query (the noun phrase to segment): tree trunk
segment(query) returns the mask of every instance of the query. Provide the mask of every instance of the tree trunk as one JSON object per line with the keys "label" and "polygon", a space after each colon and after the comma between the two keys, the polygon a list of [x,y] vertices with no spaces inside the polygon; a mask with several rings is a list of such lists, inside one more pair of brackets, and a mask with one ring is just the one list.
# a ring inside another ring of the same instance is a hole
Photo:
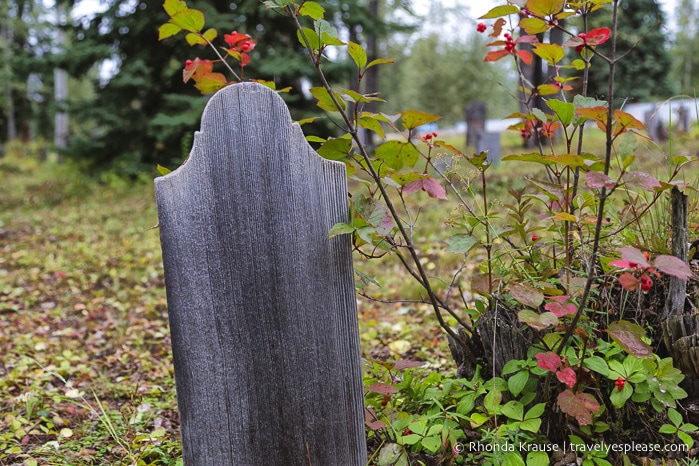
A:
{"label": "tree trunk", "polygon": [[[68,75],[66,70],[56,68],[54,71],[55,86],[54,87],[56,110],[54,118],[54,146],[58,149],[65,149],[67,146],[69,123],[69,118],[66,109],[68,97]],[[62,25],[62,20],[65,15],[65,7],[59,4],[56,9],[56,26]],[[66,42],[65,34],[59,27],[56,31],[56,37],[58,46],[64,49]]]}

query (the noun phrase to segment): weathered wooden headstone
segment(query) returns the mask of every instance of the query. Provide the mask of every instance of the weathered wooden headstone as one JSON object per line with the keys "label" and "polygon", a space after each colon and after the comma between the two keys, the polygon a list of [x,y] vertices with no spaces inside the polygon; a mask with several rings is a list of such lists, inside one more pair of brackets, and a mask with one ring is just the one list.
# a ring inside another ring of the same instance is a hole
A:
{"label": "weathered wooden headstone", "polygon": [[663,121],[658,114],[660,110],[658,106],[655,109],[644,112],[644,121],[649,137],[655,141],[660,142],[666,141],[669,137],[668,131]]}
{"label": "weathered wooden headstone", "polygon": [[677,110],[678,118],[676,128],[678,132],[683,133],[689,133],[691,128],[690,127],[689,115],[690,116],[688,109],[684,106],[680,106]]}
{"label": "weathered wooden headstone", "polygon": [[365,465],[366,451],[359,344],[350,237],[344,235],[328,240],[328,232],[335,223],[348,220],[347,186],[344,164],[321,159],[306,142],[299,126],[292,123],[286,105],[274,91],[253,82],[229,86],[212,97],[205,109],[189,160],[181,168],[155,181],[185,466],[299,465]]}
{"label": "weathered wooden headstone", "polygon": [[476,153],[480,153],[483,151],[488,151],[488,160],[492,163],[496,163],[500,161],[501,155],[500,133],[490,133],[484,131],[478,134],[476,142]]}
{"label": "weathered wooden headstone", "polygon": [[472,147],[477,144],[478,136],[480,133],[485,131],[485,126],[487,115],[486,103],[476,101],[468,104],[466,108],[467,136],[466,145]]}

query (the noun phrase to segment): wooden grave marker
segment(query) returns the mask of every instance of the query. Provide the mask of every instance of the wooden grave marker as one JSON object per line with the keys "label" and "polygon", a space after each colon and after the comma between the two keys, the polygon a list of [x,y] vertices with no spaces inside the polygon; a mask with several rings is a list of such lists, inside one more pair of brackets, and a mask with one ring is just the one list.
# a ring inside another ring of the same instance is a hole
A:
{"label": "wooden grave marker", "polygon": [[367,456],[363,412],[363,392],[350,236],[344,235],[328,239],[328,232],[335,223],[349,221],[345,165],[320,158],[307,143],[299,126],[292,123],[287,106],[275,92],[257,83],[240,83],[220,90],[208,103],[188,161],[176,171],[155,180],[184,459],[186,466],[301,465],[365,465]]}

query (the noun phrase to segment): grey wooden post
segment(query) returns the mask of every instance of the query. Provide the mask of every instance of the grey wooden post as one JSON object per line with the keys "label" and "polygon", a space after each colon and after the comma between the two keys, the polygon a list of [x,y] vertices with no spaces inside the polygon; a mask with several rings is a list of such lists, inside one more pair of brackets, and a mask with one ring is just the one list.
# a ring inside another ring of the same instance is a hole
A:
{"label": "grey wooden post", "polygon": [[287,106],[275,92],[254,82],[229,86],[213,96],[205,109],[189,160],[179,169],[155,181],[184,459],[186,466],[293,465],[365,465],[366,451],[358,329],[349,236],[328,237],[328,231],[335,223],[349,220],[345,165],[320,158],[306,142],[299,126],[292,123]]}

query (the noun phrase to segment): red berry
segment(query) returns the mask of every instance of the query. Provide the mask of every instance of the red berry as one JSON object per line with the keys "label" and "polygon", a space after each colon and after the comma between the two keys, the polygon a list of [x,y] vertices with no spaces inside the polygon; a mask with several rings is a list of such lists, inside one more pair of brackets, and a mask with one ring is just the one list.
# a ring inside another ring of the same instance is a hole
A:
{"label": "red berry", "polygon": [[535,242],[539,240],[539,236],[537,235],[533,235],[532,237],[532,241]]}
{"label": "red berry", "polygon": [[249,41],[244,41],[241,46],[241,49],[246,52],[252,49],[252,43]]}
{"label": "red berry", "polygon": [[426,134],[424,137],[424,139],[428,140],[432,138],[432,134]]}
{"label": "red berry", "polygon": [[617,377],[619,378],[614,382],[614,384],[620,392],[622,390],[625,384],[625,380],[621,377]]}
{"label": "red berry", "polygon": [[437,132],[433,132],[432,135],[432,136],[436,138],[438,135],[438,133]]}
{"label": "red berry", "polygon": [[477,31],[480,33],[482,33],[486,31],[487,29],[487,27],[485,23],[478,23],[477,27]]}
{"label": "red berry", "polygon": [[651,278],[644,274],[640,278],[640,282],[641,288],[643,292],[648,292],[652,286],[653,282]]}
{"label": "red berry", "polygon": [[186,60],[186,66],[189,66],[193,63],[192,60]]}

